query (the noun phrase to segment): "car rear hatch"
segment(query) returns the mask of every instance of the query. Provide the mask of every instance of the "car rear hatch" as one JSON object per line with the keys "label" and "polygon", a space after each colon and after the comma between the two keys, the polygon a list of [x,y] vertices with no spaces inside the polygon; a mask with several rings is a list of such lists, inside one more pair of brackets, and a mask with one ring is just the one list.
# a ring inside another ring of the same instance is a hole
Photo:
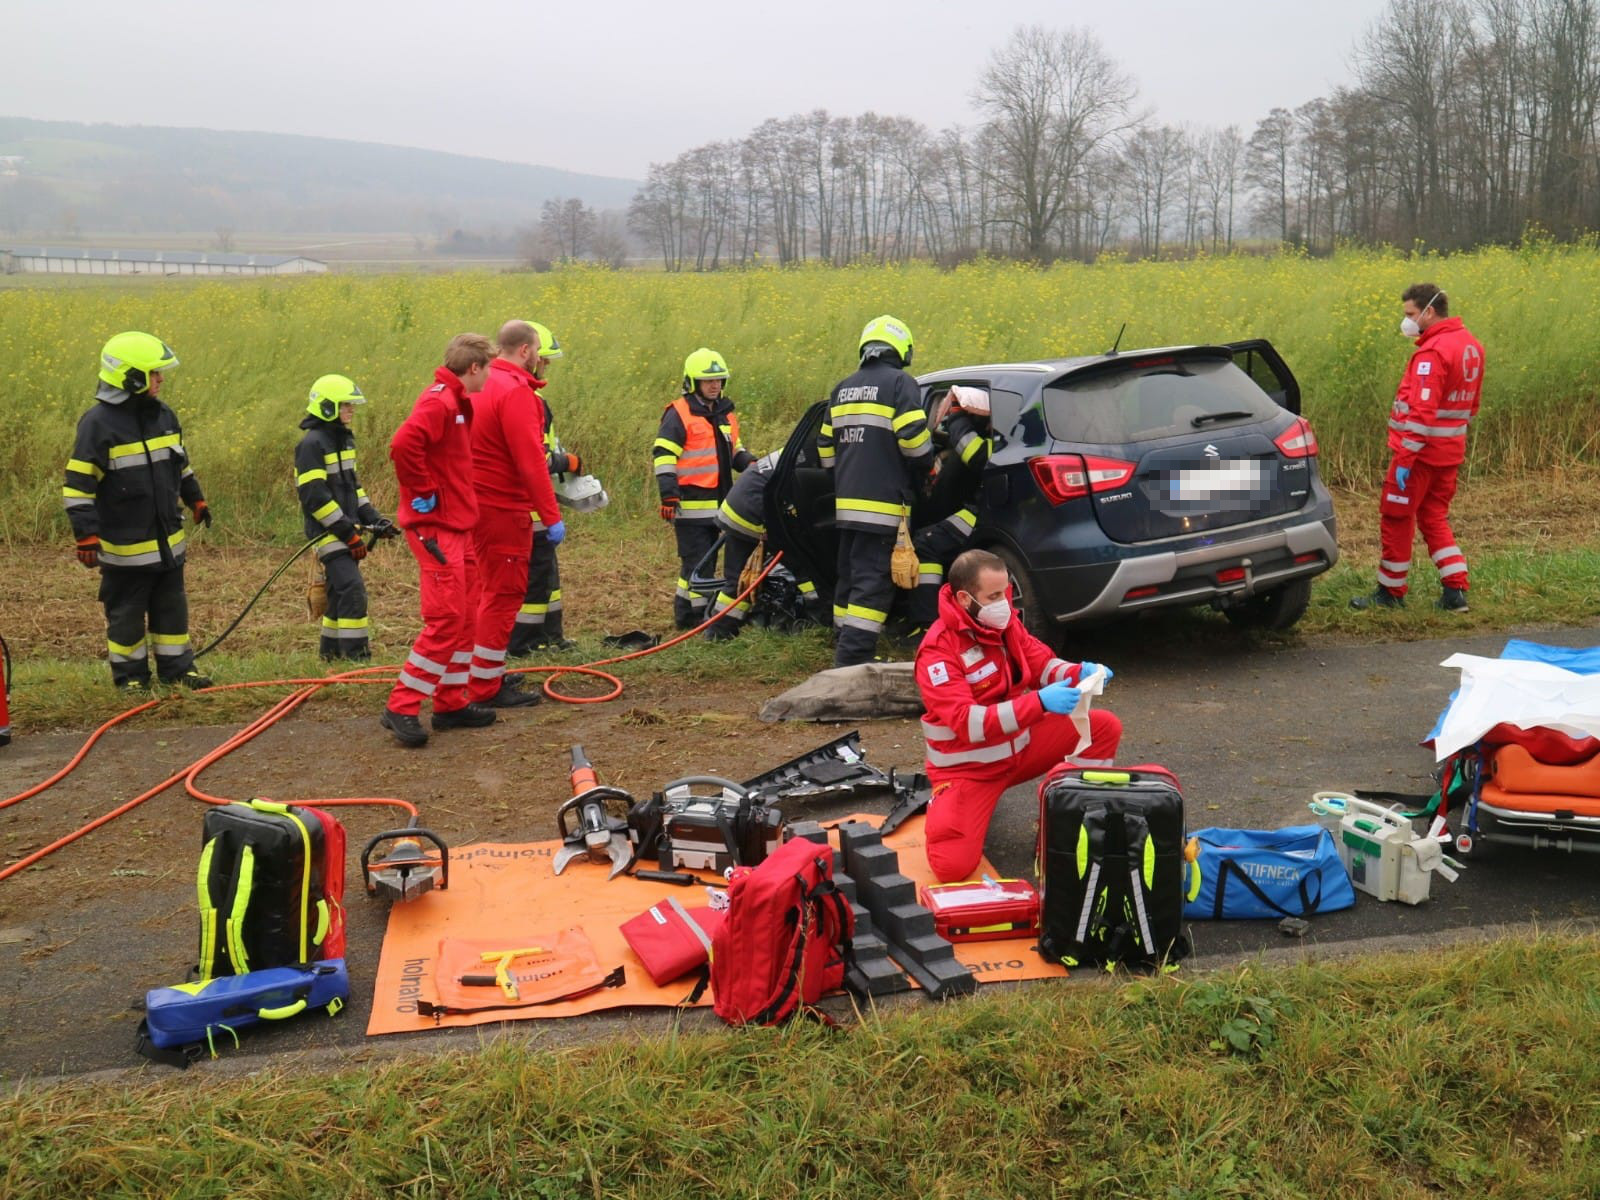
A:
{"label": "car rear hatch", "polygon": [[1043,389],[1046,423],[1052,439],[1047,457],[1029,464],[1042,485],[1087,494],[1105,536],[1119,543],[1139,543],[1235,526],[1301,509],[1311,499],[1309,461],[1293,438],[1300,424],[1237,365],[1229,347],[1196,347],[1103,361],[1067,374]]}

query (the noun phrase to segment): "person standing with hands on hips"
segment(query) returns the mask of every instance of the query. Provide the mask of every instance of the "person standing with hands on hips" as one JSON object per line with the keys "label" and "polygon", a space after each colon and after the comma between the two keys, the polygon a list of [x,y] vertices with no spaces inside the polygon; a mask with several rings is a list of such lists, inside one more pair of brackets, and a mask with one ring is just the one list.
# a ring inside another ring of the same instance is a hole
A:
{"label": "person standing with hands on hips", "polygon": [[1111,766],[1120,743],[1122,724],[1114,714],[1099,708],[1089,712],[1086,737],[1071,716],[1082,698],[1080,685],[1096,676],[1109,682],[1113,671],[1090,662],[1074,663],[1059,659],[1017,619],[1009,601],[1009,577],[1003,561],[986,550],[966,550],[955,559],[939,595],[939,616],[920,644],[913,669],[925,710],[922,718],[927,774],[933,786],[924,833],[929,865],[940,882],[968,880],[978,865],[993,812],[1004,790],[1042,775],[1061,761],[1084,767]]}
{"label": "person standing with hands on hips", "polygon": [[1402,332],[1417,344],[1398,386],[1389,421],[1388,446],[1392,455],[1379,503],[1381,546],[1376,590],[1351,601],[1352,609],[1397,608],[1404,605],[1415,534],[1419,527],[1442,585],[1437,606],[1452,613],[1468,611],[1469,570],[1449,523],[1449,509],[1456,490],[1459,467],[1465,458],[1468,428],[1479,407],[1485,364],[1483,347],[1458,318],[1448,316],[1449,298],[1436,284],[1425,282],[1411,285],[1402,295]]}

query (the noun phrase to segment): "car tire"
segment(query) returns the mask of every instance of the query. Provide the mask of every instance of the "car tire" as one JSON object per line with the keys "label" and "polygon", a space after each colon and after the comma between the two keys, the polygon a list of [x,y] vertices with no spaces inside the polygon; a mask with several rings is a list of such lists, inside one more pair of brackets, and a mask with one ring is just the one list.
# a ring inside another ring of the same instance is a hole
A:
{"label": "car tire", "polygon": [[1064,627],[1038,611],[1034,584],[1031,576],[1018,555],[1002,545],[987,548],[1004,563],[1011,581],[1014,611],[1030,633],[1044,643],[1055,653],[1061,653],[1065,642]]}
{"label": "car tire", "polygon": [[1303,617],[1309,606],[1311,594],[1311,579],[1301,579],[1251,597],[1238,604],[1222,609],[1227,620],[1237,628],[1276,631],[1283,631],[1292,627]]}

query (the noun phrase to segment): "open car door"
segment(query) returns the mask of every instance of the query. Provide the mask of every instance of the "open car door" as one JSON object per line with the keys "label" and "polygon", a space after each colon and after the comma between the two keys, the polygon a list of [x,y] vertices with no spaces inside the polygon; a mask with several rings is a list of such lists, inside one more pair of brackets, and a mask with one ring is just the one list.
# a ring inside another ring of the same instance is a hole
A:
{"label": "open car door", "polygon": [[765,493],[765,517],[770,550],[783,551],[785,563],[796,576],[813,581],[826,612],[830,611],[836,578],[837,540],[835,529],[834,485],[832,471],[822,467],[816,442],[829,402],[820,401],[812,405],[799,420],[784,447]]}
{"label": "open car door", "polygon": [[1264,339],[1253,339],[1224,344],[1233,352],[1234,362],[1242,370],[1281,407],[1296,415],[1300,414],[1301,404],[1300,388],[1294,375],[1272,344]]}

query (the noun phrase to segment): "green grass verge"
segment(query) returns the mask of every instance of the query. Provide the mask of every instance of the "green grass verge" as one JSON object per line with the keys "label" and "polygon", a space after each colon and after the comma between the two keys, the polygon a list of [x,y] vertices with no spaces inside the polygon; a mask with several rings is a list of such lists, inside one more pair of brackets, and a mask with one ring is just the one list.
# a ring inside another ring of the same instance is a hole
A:
{"label": "green grass verge", "polygon": [[1330,964],[992,992],[937,1008],[917,1006],[836,1031],[813,1027],[626,1038],[561,1052],[536,1051],[512,1036],[480,1048],[321,1073],[275,1067],[240,1078],[161,1074],[142,1084],[89,1083],[20,1090],[0,1104],[0,1192],[18,1199],[43,1196],[851,1197],[1085,1196],[1090,1197],[1579,1197],[1600,1193],[1600,940],[1547,935],[1442,952]]}

